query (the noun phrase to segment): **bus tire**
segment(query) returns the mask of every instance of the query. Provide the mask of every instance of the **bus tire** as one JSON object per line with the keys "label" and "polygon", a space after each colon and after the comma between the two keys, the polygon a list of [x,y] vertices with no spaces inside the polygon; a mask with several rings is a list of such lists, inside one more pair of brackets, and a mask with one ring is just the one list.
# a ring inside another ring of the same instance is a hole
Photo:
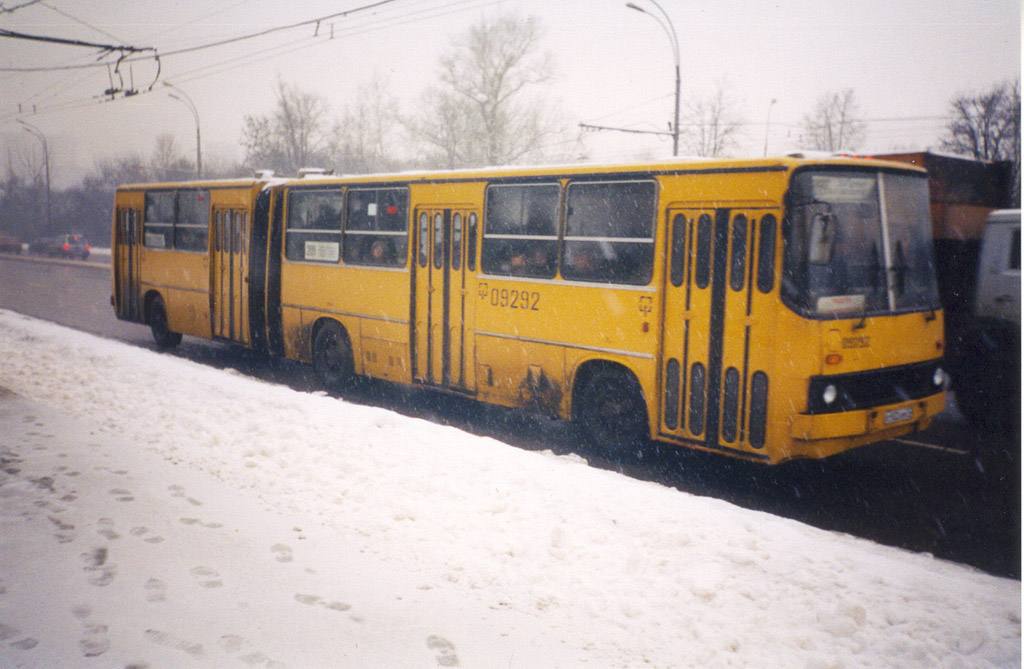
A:
{"label": "bus tire", "polygon": [[351,343],[344,329],[338,322],[328,320],[318,327],[314,336],[312,350],[312,358],[314,369],[322,386],[329,391],[338,391],[346,388],[352,380],[354,367]]}
{"label": "bus tire", "polygon": [[580,406],[575,413],[578,433],[584,447],[600,455],[611,458],[642,454],[642,449],[647,439],[646,409],[639,386],[633,377],[625,372],[612,369],[607,369],[597,372],[587,380],[579,396]]}
{"label": "bus tire", "polygon": [[181,333],[172,332],[169,328],[165,305],[161,296],[156,295],[147,303],[146,316],[146,321],[149,325],[154,339],[158,347],[166,349],[173,348],[180,344],[182,337]]}

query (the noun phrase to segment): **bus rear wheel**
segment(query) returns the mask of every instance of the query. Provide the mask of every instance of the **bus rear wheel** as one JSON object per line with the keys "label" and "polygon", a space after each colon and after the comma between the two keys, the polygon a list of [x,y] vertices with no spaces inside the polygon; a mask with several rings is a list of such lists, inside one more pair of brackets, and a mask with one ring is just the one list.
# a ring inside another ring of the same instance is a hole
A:
{"label": "bus rear wheel", "polygon": [[641,454],[646,438],[646,410],[639,387],[633,379],[625,373],[612,370],[597,372],[585,385],[579,399],[581,405],[576,415],[578,433],[586,448],[605,457],[616,457]]}
{"label": "bus rear wheel", "polygon": [[163,348],[173,348],[180,344],[182,337],[181,333],[172,332],[169,328],[165,305],[161,297],[157,295],[152,298],[147,305],[146,320],[150,326],[153,337],[158,347]]}
{"label": "bus rear wheel", "polygon": [[333,321],[327,321],[317,329],[313,342],[312,358],[314,369],[321,384],[326,389],[332,391],[342,390],[351,382],[354,367],[352,355],[352,349],[347,335],[341,325]]}

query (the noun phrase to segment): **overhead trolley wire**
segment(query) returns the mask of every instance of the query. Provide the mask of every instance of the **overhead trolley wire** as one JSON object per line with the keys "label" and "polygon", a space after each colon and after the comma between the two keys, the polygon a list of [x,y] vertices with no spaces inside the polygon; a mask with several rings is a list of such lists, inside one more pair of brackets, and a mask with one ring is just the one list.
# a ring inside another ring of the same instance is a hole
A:
{"label": "overhead trolley wire", "polygon": [[[358,12],[374,9],[398,1],[396,0],[377,0],[379,1],[351,9],[287,25],[274,27],[248,34],[199,45],[181,48],[163,53],[159,53],[158,57],[165,58],[222,46],[305,26],[316,25],[334,18],[342,17]],[[151,47],[144,48],[100,44],[54,37],[32,35],[0,29],[0,37],[8,37],[66,44],[76,46],[87,46],[112,51],[123,51],[136,52],[144,50],[156,50]],[[47,67],[43,66],[29,67],[0,67],[0,72],[38,72],[83,69],[106,67],[108,63],[92,63],[88,64]],[[129,63],[148,59],[153,56],[134,56],[123,59],[123,63]]]}
{"label": "overhead trolley wire", "polygon": [[58,14],[109,38],[121,41],[121,38],[111,34],[61,9],[45,2],[39,2],[42,6]]}
{"label": "overhead trolley wire", "polygon": [[[322,33],[310,43],[301,44],[310,38],[306,37],[194,69],[174,76],[177,82],[193,81],[275,57],[318,45],[337,37],[347,37],[385,28],[440,17],[459,12],[498,4],[499,0],[455,0],[441,5],[418,8],[401,16],[382,17],[326,34]],[[160,55],[164,57],[252,37],[265,35],[305,25],[312,25],[325,20],[391,3],[396,0],[386,0],[311,20],[259,31],[250,35],[172,51]],[[34,114],[67,111],[113,100],[106,95],[97,95],[33,109]],[[25,112],[14,112],[0,116],[0,122],[21,116]],[[74,66],[60,66],[46,69],[50,71],[83,68]],[[147,61],[148,57],[125,58],[123,62]],[[0,72],[8,71],[12,68],[0,68]],[[139,94],[150,92],[142,89]]]}

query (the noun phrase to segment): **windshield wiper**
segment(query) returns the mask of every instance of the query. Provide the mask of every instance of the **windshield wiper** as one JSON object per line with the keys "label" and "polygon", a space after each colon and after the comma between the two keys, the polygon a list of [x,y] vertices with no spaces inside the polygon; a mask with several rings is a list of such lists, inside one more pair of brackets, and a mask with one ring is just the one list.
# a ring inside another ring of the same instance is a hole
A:
{"label": "windshield wiper", "polygon": [[904,254],[901,241],[897,240],[895,253],[894,264],[889,271],[894,273],[895,278],[894,287],[896,293],[900,295],[904,294],[906,286],[906,274],[908,267]]}
{"label": "windshield wiper", "polygon": [[872,242],[871,257],[871,262],[868,267],[871,283],[872,293],[879,293],[884,279],[880,260],[877,245]]}
{"label": "windshield wiper", "polygon": [[[870,279],[870,284],[872,295],[876,294],[882,289],[882,285],[884,281],[884,275],[879,256],[877,244],[872,243],[871,254],[871,262],[868,264],[867,269]],[[866,323],[868,308],[868,301],[866,298],[860,320],[851,327],[855,330],[866,328]]]}
{"label": "windshield wiper", "polygon": [[866,327],[867,313],[868,311],[867,302],[865,301],[862,311],[860,320],[852,326],[852,330],[857,330],[862,329]]}

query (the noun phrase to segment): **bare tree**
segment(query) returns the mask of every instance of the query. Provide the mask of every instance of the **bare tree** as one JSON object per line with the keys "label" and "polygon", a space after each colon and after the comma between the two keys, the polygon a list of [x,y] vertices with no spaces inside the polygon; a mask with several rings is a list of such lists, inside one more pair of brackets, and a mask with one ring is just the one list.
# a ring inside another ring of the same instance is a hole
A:
{"label": "bare tree", "polygon": [[150,161],[151,175],[155,180],[162,181],[184,180],[194,175],[195,169],[194,163],[184,157],[176,144],[173,134],[169,133],[163,133],[157,136],[155,149]]}
{"label": "bare tree", "polygon": [[391,91],[388,79],[379,73],[375,73],[373,79],[359,87],[353,104],[346,109],[340,123],[334,129],[334,144],[338,152],[333,162],[342,172],[357,173],[381,172],[397,169],[402,161],[396,146],[396,135],[400,127],[399,102]]}
{"label": "bare tree", "polygon": [[734,105],[721,85],[713,95],[688,104],[689,128],[685,133],[684,140],[690,152],[701,157],[716,157],[724,155],[730,150],[736,148],[738,136],[744,120],[733,111]]}
{"label": "bare tree", "polygon": [[546,139],[559,131],[550,107],[545,101],[528,96],[532,88],[551,79],[553,70],[550,56],[538,53],[542,32],[536,18],[522,19],[518,14],[507,14],[492,21],[482,19],[456,40],[454,49],[442,56],[440,63],[440,85],[429,89],[422,95],[420,103],[425,112],[409,122],[411,133],[428,147],[432,160],[449,167],[509,164],[541,156]]}
{"label": "bare tree", "polygon": [[278,79],[276,91],[276,107],[270,116],[246,116],[242,136],[242,143],[246,150],[246,163],[254,168],[268,168],[285,173],[292,173],[303,167],[326,166],[332,151],[330,129],[328,125],[328,102],[321,96],[300,90],[297,86],[291,86]]}
{"label": "bare tree", "polygon": [[1003,82],[992,87],[989,91],[977,94],[959,94],[951,102],[951,119],[948,126],[948,136],[941,140],[941,148],[979,160],[1008,161],[1012,164],[1012,191],[1010,195],[1017,207],[1020,202],[1021,114],[1020,83],[1019,79],[1012,82]]}
{"label": "bare tree", "polygon": [[944,149],[979,160],[1020,160],[1020,92],[1018,79],[1011,83],[1004,82],[983,93],[957,95],[950,104],[951,118],[948,127],[948,136],[940,142]]}
{"label": "bare tree", "polygon": [[815,111],[812,115],[805,116],[803,122],[804,140],[809,149],[828,151],[839,151],[853,148],[863,140],[865,131],[865,123],[860,119],[858,106],[851,88],[843,91],[828,93],[819,98]]}
{"label": "bare tree", "polygon": [[126,154],[120,157],[97,160],[93,171],[86,176],[83,183],[86,188],[103,188],[112,189],[118,185],[136,183],[141,183],[151,180],[151,174],[146,162],[140,154]]}

